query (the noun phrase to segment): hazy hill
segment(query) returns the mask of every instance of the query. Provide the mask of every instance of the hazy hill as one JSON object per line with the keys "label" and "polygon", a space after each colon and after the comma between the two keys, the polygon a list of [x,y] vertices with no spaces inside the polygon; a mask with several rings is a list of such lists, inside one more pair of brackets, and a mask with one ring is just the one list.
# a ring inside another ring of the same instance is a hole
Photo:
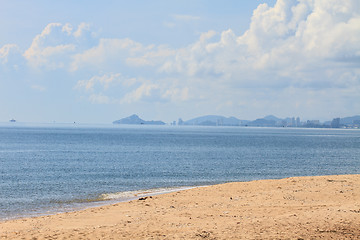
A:
{"label": "hazy hill", "polygon": [[269,116],[265,116],[263,119],[267,120],[272,121],[278,122],[284,120],[282,119],[281,119],[273,115],[267,115]]}
{"label": "hazy hill", "polygon": [[135,124],[154,125],[165,125],[165,123],[161,121],[148,121],[141,119],[138,115],[134,114],[128,117],[124,118],[123,118],[119,120],[114,121],[113,124],[130,124],[137,125]]}
{"label": "hazy hill", "polygon": [[[253,121],[245,120],[241,120],[235,117],[226,117],[218,115],[208,115],[195,118],[179,123],[179,125],[190,125],[213,126],[252,126],[265,127],[282,126],[282,122],[291,122],[291,118],[282,119],[272,115],[265,116],[264,118],[260,118]],[[158,125],[165,125],[165,122],[161,121],[148,121],[141,119],[138,115],[134,114],[134,115],[114,121],[113,124],[135,124]],[[360,121],[360,115],[349,117],[345,117],[340,119],[340,124],[345,125],[350,125],[354,124],[354,121]],[[327,126],[331,124],[331,121],[328,121],[321,125]]]}
{"label": "hazy hill", "polygon": [[272,127],[276,125],[276,121],[274,120],[270,120],[263,118],[259,119],[257,119],[246,124],[249,126],[255,126],[268,127]]}
{"label": "hazy hill", "polygon": [[215,115],[206,115],[208,116],[203,116],[192,119],[189,120],[184,122],[184,125],[195,125],[214,126],[220,125],[225,126],[239,126],[249,121],[244,120],[240,120],[234,117],[230,117],[228,118],[223,116]]}
{"label": "hazy hill", "polygon": [[346,124],[344,125],[349,124],[353,124],[354,122],[354,121],[358,120],[356,121],[360,121],[360,115],[356,115],[358,116],[349,117],[341,118],[340,120],[340,124]]}

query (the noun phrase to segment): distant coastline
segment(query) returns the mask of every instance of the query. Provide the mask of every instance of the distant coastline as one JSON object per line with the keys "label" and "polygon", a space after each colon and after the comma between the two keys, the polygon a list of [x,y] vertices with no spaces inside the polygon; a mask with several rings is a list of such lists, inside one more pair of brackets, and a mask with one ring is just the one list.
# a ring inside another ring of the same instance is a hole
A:
{"label": "distant coastline", "polygon": [[167,123],[160,121],[153,121],[155,120],[148,121],[141,119],[138,115],[134,114],[128,117],[124,118],[123,118],[119,120],[114,121],[113,124],[124,124],[141,125],[164,125]]}
{"label": "distant coastline", "polygon": [[[176,121],[171,122],[170,125],[189,126],[228,126],[261,127],[282,127],[305,128],[345,128],[360,129],[360,115],[349,117],[340,118],[338,117],[328,121],[322,122],[318,120],[307,120],[303,121],[298,117],[289,117],[282,119],[272,115],[265,116],[265,117],[254,120],[241,120],[235,117],[226,117],[218,115],[207,115],[203,116],[184,121],[180,118]],[[113,121],[113,124],[120,124],[143,125],[166,125],[166,123],[160,120],[155,121],[153,120],[148,121],[141,119],[138,115],[134,114],[130,116],[123,118],[119,120]]]}

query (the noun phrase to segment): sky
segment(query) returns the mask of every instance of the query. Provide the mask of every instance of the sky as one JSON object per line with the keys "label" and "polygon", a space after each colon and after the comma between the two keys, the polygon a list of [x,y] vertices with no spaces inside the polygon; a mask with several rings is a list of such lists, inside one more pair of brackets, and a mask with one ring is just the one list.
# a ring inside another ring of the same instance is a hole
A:
{"label": "sky", "polygon": [[135,114],[146,120],[160,120],[171,122],[180,118],[186,120],[204,115],[215,115],[232,116],[245,120],[251,120],[271,114],[281,118],[290,117],[323,121],[338,117],[360,115],[360,1],[354,0],[182,0],[140,0],[128,1],[106,0],[49,1],[45,0],[0,0],[0,122],[6,122],[13,118],[20,122],[56,122],[107,123]]}

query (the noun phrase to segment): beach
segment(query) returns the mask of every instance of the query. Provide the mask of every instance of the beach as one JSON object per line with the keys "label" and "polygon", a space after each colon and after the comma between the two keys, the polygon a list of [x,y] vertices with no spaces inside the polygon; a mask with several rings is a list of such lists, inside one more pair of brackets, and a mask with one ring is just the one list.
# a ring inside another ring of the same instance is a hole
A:
{"label": "beach", "polygon": [[248,182],[235,182],[195,188],[166,194],[149,196],[126,202],[53,215],[4,221],[0,222],[0,239],[321,239],[360,239],[360,175],[331,175],[333,176],[295,177],[276,180],[260,180]]}

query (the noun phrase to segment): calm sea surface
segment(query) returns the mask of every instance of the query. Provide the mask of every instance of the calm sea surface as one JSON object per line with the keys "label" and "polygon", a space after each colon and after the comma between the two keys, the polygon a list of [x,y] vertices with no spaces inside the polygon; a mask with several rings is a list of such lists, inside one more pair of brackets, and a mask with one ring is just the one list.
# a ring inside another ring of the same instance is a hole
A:
{"label": "calm sea surface", "polygon": [[171,189],[186,186],[199,186],[234,181],[246,181],[258,179],[273,179],[297,176],[341,174],[360,174],[360,130],[330,129],[255,128],[237,127],[187,127],[165,126],[119,126],[53,125],[28,125],[0,123],[0,219],[5,219],[64,211],[132,198],[137,191],[150,189],[160,192],[171,191]]}

